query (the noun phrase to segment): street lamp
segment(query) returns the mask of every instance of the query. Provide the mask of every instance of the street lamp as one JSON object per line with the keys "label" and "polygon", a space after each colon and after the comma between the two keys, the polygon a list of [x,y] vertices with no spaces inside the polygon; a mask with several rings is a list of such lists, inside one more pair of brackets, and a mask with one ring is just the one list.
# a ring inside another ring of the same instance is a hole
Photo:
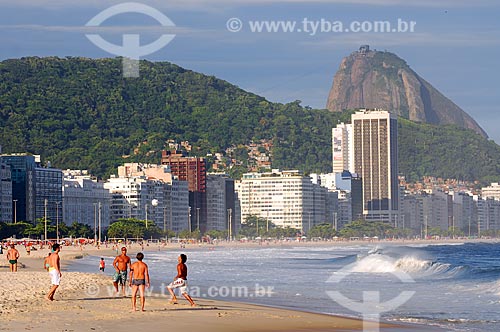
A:
{"label": "street lamp", "polygon": [[198,231],[200,230],[200,226],[199,215],[200,209],[199,207],[195,209],[197,209],[197,227]]}
{"label": "street lamp", "polygon": [[167,207],[165,205],[163,208],[163,231],[166,235],[166,211]]}
{"label": "street lamp", "polygon": [[470,239],[471,233],[471,217],[469,214],[468,221],[469,221],[468,226],[468,236]]}
{"label": "street lamp", "polygon": [[44,199],[44,237],[45,243],[47,240],[47,208],[48,200],[46,199]]}
{"label": "street lamp", "polygon": [[269,211],[267,211],[266,226],[266,232],[269,232]]}
{"label": "street lamp", "polygon": [[232,210],[230,207],[228,210],[229,217],[228,220],[228,233],[229,241],[231,241],[232,235],[232,219],[231,221],[232,214]]}
{"label": "street lamp", "polygon": [[14,201],[13,199],[14,205],[14,223],[17,223],[17,201],[18,201],[16,198]]}
{"label": "street lamp", "polygon": [[191,232],[191,208],[189,205],[188,210],[188,227],[190,234]]}
{"label": "street lamp", "polygon": [[173,230],[173,216],[172,209],[173,203],[172,205],[172,200],[170,197],[169,204],[169,228],[172,232]]}
{"label": "street lamp", "polygon": [[60,205],[61,201],[57,201],[55,202],[56,206],[56,235],[57,243],[59,243],[59,216],[58,212],[59,208],[59,203]]}
{"label": "street lamp", "polygon": [[94,245],[97,245],[97,203],[93,203],[94,207]]}
{"label": "street lamp", "polygon": [[426,215],[424,216],[425,226],[424,231],[425,239],[427,239],[428,235],[428,216]]}
{"label": "street lamp", "polygon": [[454,240],[455,236],[455,219],[453,214],[452,219],[452,237]]}
{"label": "street lamp", "polygon": [[98,239],[100,245],[101,242],[101,202],[98,202],[98,222],[99,230],[99,234]]}
{"label": "street lamp", "polygon": [[153,221],[155,221],[156,217],[155,219],[156,215],[155,210],[154,208],[158,206],[159,205],[159,201],[157,199],[153,199],[151,202],[151,204],[153,208]]}

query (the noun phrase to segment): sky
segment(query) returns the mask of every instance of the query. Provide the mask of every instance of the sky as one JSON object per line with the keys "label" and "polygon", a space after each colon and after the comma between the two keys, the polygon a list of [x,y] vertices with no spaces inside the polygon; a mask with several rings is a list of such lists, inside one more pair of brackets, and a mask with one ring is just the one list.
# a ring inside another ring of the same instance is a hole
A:
{"label": "sky", "polygon": [[[80,56],[92,58],[113,57],[132,48],[123,48],[124,34],[138,35],[134,45],[149,45],[164,36],[170,36],[171,41],[144,51],[139,58],[154,61],[168,61],[188,69],[215,76],[274,102],[302,101],[302,105],[314,108],[324,108],[334,75],[342,59],[366,43],[373,49],[390,51],[404,59],[411,68],[474,118],[495,142],[500,143],[500,93],[498,87],[500,48],[500,1],[496,0],[199,0],[151,0],[134,2],[101,0],[72,1],[66,0],[0,0],[0,60],[33,56]],[[110,49],[91,41],[86,35],[96,35],[116,47]]]}

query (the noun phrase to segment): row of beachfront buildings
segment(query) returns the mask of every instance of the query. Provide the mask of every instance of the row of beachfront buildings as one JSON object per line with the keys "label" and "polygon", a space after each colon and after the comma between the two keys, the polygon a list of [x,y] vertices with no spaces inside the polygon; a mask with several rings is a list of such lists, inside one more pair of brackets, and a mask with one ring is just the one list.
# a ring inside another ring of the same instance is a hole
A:
{"label": "row of beachfront buildings", "polygon": [[263,173],[247,173],[237,182],[225,174],[207,172],[206,158],[200,157],[189,157],[177,150],[163,151],[159,165],[128,163],[118,167],[117,174],[104,181],[98,181],[84,170],[61,170],[42,163],[39,156],[23,154],[0,154],[0,222],[34,221],[43,218],[56,222],[72,223],[76,221],[96,227],[104,227],[121,218],[134,218],[151,221],[161,228],[179,232],[186,229],[205,231],[222,230],[235,235],[240,225],[250,214],[265,219],[280,227],[291,227],[305,233],[317,224],[327,223],[337,230],[354,220],[361,219],[387,222],[399,228],[411,229],[414,234],[426,235],[429,229],[460,230],[470,235],[500,229],[500,186],[495,184],[483,189],[481,194],[464,191],[444,190],[438,187],[415,192],[406,191],[398,177],[397,158],[397,118],[391,113],[380,110],[362,110],[352,115],[351,124],[338,124],[332,131],[333,173],[305,175],[295,170],[273,170]]}

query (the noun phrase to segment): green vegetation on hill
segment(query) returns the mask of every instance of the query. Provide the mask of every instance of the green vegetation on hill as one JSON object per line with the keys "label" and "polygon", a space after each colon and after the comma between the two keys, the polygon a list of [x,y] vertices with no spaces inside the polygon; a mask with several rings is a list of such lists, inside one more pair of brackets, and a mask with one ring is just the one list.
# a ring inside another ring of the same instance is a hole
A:
{"label": "green vegetation on hill", "polygon": [[[136,161],[158,163],[167,139],[179,141],[187,140],[194,146],[191,155],[203,156],[209,152],[222,152],[230,146],[240,146],[263,139],[272,140],[272,168],[299,169],[307,172],[331,172],[331,128],[340,121],[349,122],[350,112],[338,113],[301,107],[299,100],[286,104],[273,103],[217,78],[190,71],[166,62],[153,63],[141,60],[140,78],[123,78],[121,59],[49,58],[31,57],[0,62],[0,141],[4,153],[25,152],[42,155],[43,160],[50,160],[53,165],[60,168],[87,169],[103,179],[114,172],[117,166],[123,163]],[[500,147],[483,139],[471,131],[450,127],[437,127],[400,121],[400,172],[414,178],[429,175],[451,178],[474,179],[494,179],[500,174]]]}
{"label": "green vegetation on hill", "polygon": [[194,147],[192,155],[204,155],[208,152],[220,152],[232,145],[244,144],[264,138],[273,138],[276,167],[290,168],[299,166],[306,171],[328,170],[331,160],[329,132],[339,116],[324,110],[315,111],[303,108],[296,102],[285,105],[267,102],[264,98],[244,91],[222,80],[190,71],[169,63],[155,63],[141,61],[140,78],[122,78],[121,59],[43,58],[34,57],[0,62],[0,122],[4,152],[28,152],[37,154],[61,168],[84,168],[103,178],[114,172],[116,166],[124,162],[140,161],[158,163],[167,139],[188,140]]}
{"label": "green vegetation on hill", "polygon": [[417,123],[400,118],[398,121],[399,127],[398,143],[399,149],[399,171],[412,181],[427,175],[450,179],[469,180],[478,180],[484,183],[497,182],[500,178],[500,146],[493,141],[485,139],[474,131],[461,128],[451,125],[440,126]]}

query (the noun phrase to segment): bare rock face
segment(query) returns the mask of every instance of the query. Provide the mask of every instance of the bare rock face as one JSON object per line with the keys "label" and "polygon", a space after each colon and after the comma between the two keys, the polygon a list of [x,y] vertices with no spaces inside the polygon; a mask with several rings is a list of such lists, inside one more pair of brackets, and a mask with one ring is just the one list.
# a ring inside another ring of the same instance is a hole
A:
{"label": "bare rock face", "polygon": [[347,109],[366,108],[379,108],[393,112],[404,118],[414,121],[435,124],[454,124],[460,127],[471,129],[487,139],[487,134],[470,116],[426,81],[420,77],[407,65],[405,61],[393,54],[388,52],[371,51],[367,46],[362,46],[359,51],[355,52],[343,59],[337,72],[334,77],[333,84],[328,97],[326,108],[333,112]]}

